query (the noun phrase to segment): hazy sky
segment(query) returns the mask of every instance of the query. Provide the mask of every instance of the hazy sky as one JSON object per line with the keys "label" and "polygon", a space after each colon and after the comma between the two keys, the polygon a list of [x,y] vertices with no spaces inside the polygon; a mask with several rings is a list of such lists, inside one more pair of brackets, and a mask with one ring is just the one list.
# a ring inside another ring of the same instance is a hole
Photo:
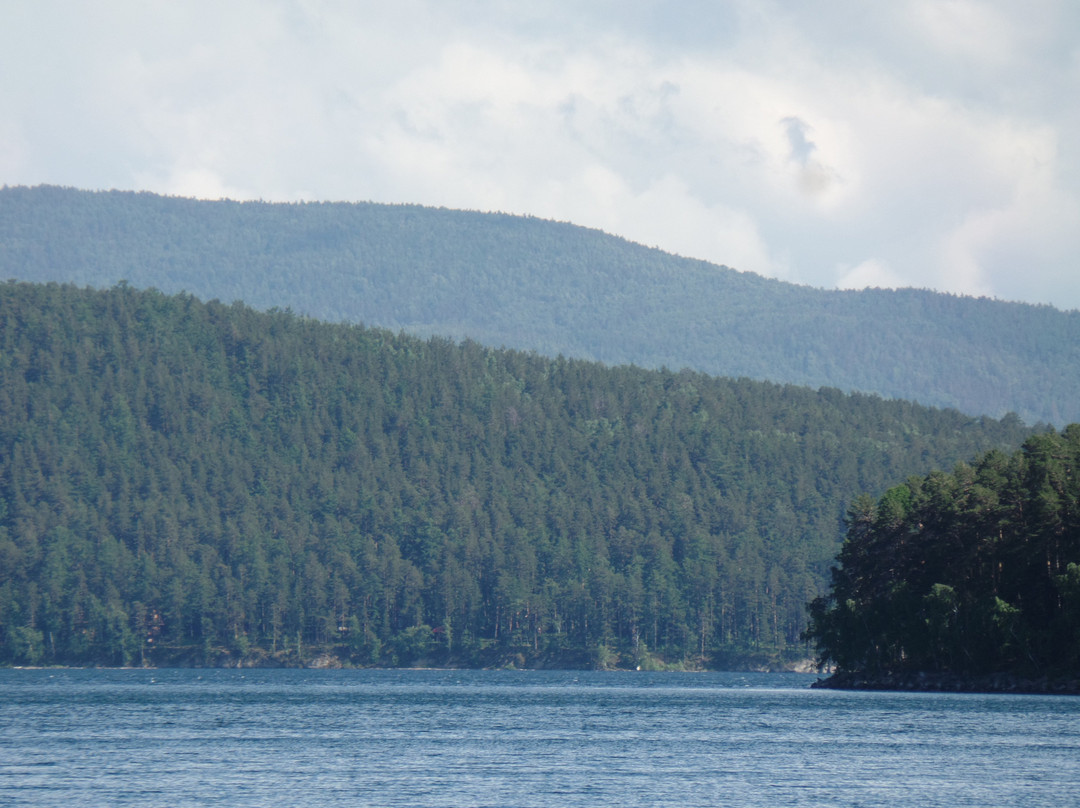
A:
{"label": "hazy sky", "polygon": [[818,287],[909,286],[1080,308],[1080,4],[1073,0],[709,1],[590,0],[379,0],[214,0],[0,0],[0,184],[135,189],[211,198],[404,202],[534,215],[590,226],[673,252]]}

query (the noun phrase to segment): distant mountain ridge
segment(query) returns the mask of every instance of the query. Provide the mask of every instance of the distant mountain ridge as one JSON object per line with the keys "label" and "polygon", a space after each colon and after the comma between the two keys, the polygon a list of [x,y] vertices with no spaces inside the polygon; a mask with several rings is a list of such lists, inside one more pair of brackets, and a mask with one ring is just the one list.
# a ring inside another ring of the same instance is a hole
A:
{"label": "distant mountain ridge", "polygon": [[468,337],[484,344],[649,368],[692,368],[709,374],[860,391],[998,417],[1013,411],[1028,423],[1080,421],[1080,312],[914,290],[829,291],[803,287],[665,253],[590,229],[528,217],[369,203],[282,203],[202,201],[131,192],[93,192],[43,186],[0,189],[0,277],[109,287],[124,279],[133,286],[245,303],[259,309],[284,308],[329,321],[355,322],[427,336]]}

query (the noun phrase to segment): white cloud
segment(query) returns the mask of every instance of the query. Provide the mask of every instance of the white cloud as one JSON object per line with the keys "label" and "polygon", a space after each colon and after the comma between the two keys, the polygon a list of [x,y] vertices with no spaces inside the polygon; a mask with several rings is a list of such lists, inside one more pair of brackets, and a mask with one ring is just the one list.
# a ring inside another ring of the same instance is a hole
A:
{"label": "white cloud", "polygon": [[941,272],[953,274],[946,283],[968,293],[980,293],[1010,299],[1034,299],[1070,308],[1069,289],[1076,281],[1076,257],[1080,252],[1080,208],[1074,195],[1062,193],[1047,175],[1035,172],[1024,176],[1006,203],[998,207],[972,211],[960,225],[943,236],[939,247]]}
{"label": "white cloud", "polygon": [[903,278],[892,270],[887,264],[879,260],[871,258],[864,261],[853,267],[838,267],[840,277],[835,286],[839,289],[890,288],[898,288],[905,285]]}
{"label": "white cloud", "polygon": [[259,198],[258,194],[250,190],[229,186],[224,179],[213,171],[204,167],[195,166],[187,169],[176,167],[163,179],[156,177],[147,177],[144,184],[158,184],[162,191],[170,195],[203,199],[217,199],[250,200]]}
{"label": "white cloud", "polygon": [[957,58],[997,66],[1010,63],[1015,57],[1016,36],[1017,30],[1012,21],[987,2],[978,0],[916,0],[910,4],[912,21],[930,44],[944,54]]}
{"label": "white cloud", "polygon": [[[638,233],[641,242],[651,246],[664,244],[667,250],[687,256],[725,254],[727,265],[743,270],[776,277],[784,277],[789,270],[782,259],[772,255],[758,232],[755,221],[744,212],[727,208],[719,204],[708,204],[695,197],[679,177],[667,174],[656,183],[636,194],[619,188],[612,177],[608,177],[607,197],[612,200],[613,220],[603,224],[605,229],[615,232],[623,228]],[[663,217],[657,217],[657,211],[664,211]]]}

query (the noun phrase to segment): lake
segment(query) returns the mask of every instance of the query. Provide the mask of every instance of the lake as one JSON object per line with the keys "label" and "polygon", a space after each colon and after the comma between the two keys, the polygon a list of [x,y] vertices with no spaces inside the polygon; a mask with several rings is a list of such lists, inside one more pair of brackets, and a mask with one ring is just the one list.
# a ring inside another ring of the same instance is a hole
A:
{"label": "lake", "polygon": [[561,806],[1056,806],[1080,804],[1080,697],[843,692],[808,689],[815,677],[797,674],[485,671],[137,670],[0,670],[0,806]]}

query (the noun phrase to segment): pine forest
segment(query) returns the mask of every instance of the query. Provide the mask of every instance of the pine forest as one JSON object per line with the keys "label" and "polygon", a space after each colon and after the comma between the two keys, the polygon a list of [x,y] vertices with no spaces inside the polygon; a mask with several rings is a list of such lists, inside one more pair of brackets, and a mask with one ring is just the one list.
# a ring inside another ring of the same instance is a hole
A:
{"label": "pine forest", "polygon": [[999,420],[861,394],[557,358],[435,337],[424,339],[356,325],[329,324],[291,313],[118,286],[105,290],[11,281],[0,286],[0,662],[8,664],[181,665],[265,664],[635,667],[727,667],[781,665],[806,657],[806,603],[826,593],[849,502],[990,450],[1010,453],[1037,433],[1012,415]]}

